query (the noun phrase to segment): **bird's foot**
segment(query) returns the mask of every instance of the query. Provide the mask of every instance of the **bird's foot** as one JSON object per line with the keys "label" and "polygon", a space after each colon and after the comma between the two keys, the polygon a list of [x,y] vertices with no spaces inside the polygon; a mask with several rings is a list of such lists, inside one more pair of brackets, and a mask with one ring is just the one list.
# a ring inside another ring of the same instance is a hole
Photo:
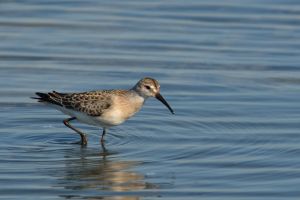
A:
{"label": "bird's foot", "polygon": [[78,144],[84,146],[86,146],[88,142],[87,143],[87,139],[85,135],[79,135],[81,136],[81,140],[76,142],[72,142],[71,144]]}
{"label": "bird's foot", "polygon": [[84,134],[82,135],[81,136],[81,145],[86,146],[87,144],[87,139],[85,134]]}
{"label": "bird's foot", "polygon": [[72,142],[69,144],[73,144],[85,146],[88,144],[86,143],[88,142],[84,141],[81,140],[76,142]]}

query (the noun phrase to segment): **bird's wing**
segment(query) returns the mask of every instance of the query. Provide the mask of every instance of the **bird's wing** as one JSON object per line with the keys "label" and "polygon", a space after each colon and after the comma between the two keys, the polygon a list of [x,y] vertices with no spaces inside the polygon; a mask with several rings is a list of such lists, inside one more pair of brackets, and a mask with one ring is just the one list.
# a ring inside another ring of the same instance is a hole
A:
{"label": "bird's wing", "polygon": [[104,111],[110,107],[111,107],[112,103],[111,96],[106,93],[107,92],[100,91],[96,91],[94,92],[75,93],[69,94],[61,95],[61,102],[62,106],[66,108],[75,110],[77,111],[86,113],[87,115],[94,116],[101,116]]}
{"label": "bird's wing", "polygon": [[68,109],[72,109],[76,111],[83,112],[91,116],[101,116],[104,111],[110,107],[111,107],[112,103],[111,95],[109,94],[113,91],[108,90],[105,90],[101,91],[96,91],[80,93],[59,93],[55,91],[47,93],[43,93],[37,92],[36,95],[40,97],[33,97],[34,99],[38,99],[39,102],[45,102],[51,104],[57,105]]}

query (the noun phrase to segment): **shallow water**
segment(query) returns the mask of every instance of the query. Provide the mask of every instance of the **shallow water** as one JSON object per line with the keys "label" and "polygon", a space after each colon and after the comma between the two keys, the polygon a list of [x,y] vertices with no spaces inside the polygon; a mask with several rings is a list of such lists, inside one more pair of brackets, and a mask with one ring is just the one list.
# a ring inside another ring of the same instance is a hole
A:
{"label": "shallow water", "polygon": [[[300,4],[297,0],[229,1],[116,1],[112,2],[91,0],[85,1],[0,1],[0,97],[0,197],[6,199],[196,199],[298,199],[300,195],[299,185],[300,181],[300,122],[300,37]],[[161,103],[153,99],[149,99],[142,110],[134,117],[122,125],[109,129],[104,147],[98,142],[102,131],[97,128],[78,123],[74,125],[88,133],[89,145],[85,148],[70,143],[77,141],[79,137],[63,125],[62,121],[66,116],[29,98],[37,91],[56,91],[67,92],[115,88],[130,88],[143,76],[155,77],[161,84],[161,91],[177,114],[172,116]]]}

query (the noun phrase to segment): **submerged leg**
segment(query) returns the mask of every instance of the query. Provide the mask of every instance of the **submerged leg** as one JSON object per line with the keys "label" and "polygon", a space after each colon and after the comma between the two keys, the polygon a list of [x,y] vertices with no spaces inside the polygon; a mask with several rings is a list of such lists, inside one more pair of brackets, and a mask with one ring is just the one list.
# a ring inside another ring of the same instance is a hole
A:
{"label": "submerged leg", "polygon": [[69,122],[72,120],[76,119],[76,117],[70,117],[72,118],[68,118],[64,120],[63,119],[63,123],[68,127],[73,130],[80,135],[81,139],[81,145],[87,145],[87,139],[85,134],[72,126],[71,126]]}
{"label": "submerged leg", "polygon": [[103,128],[103,132],[101,138],[101,143],[105,142],[104,141],[104,137],[106,133],[106,128]]}

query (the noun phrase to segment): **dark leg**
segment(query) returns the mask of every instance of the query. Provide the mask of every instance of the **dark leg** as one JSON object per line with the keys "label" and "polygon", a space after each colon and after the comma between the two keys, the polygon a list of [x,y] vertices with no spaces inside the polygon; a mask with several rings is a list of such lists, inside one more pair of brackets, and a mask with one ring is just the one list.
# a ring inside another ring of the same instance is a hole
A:
{"label": "dark leg", "polygon": [[106,128],[103,128],[103,132],[101,138],[101,143],[105,142],[104,141],[104,137],[106,133]]}
{"label": "dark leg", "polygon": [[102,152],[99,154],[103,156],[103,158],[104,160],[106,156],[110,154],[109,153],[105,147],[105,143],[103,142],[101,142]]}
{"label": "dark leg", "polygon": [[74,120],[77,118],[75,117],[71,117],[73,118],[68,118],[64,120],[63,121],[64,124],[68,127],[73,130],[80,135],[81,139],[81,145],[87,145],[87,140],[86,135],[77,129],[72,126],[71,126],[69,122],[72,120]]}

